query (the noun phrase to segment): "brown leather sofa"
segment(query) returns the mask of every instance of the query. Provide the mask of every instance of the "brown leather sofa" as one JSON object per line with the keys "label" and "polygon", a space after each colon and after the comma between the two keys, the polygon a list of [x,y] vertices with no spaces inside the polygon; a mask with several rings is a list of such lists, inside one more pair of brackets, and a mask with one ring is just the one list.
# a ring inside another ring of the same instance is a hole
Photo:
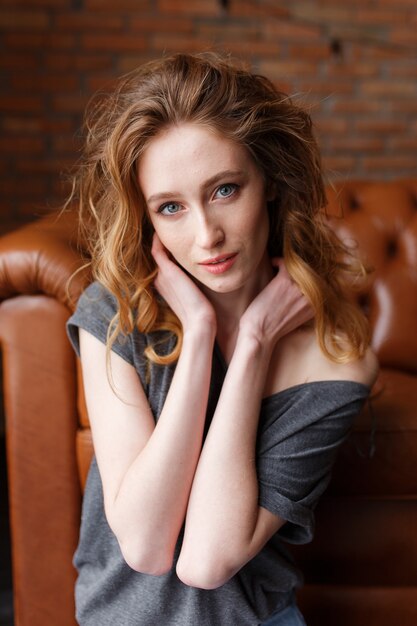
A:
{"label": "brown leather sofa", "polygon": [[[359,298],[371,321],[374,347],[382,369],[370,402],[358,418],[353,432],[339,455],[331,485],[318,507],[316,538],[311,545],[294,547],[294,553],[306,574],[306,586],[298,596],[309,626],[416,626],[417,620],[417,181],[403,180],[391,182],[349,182],[329,190],[329,213],[340,214],[340,202],[345,215],[331,220],[341,236],[357,240],[361,256],[376,269]],[[65,334],[65,322],[88,278],[86,271],[79,272],[67,288],[68,277],[82,264],[76,245],[77,231],[75,215],[70,212],[45,218],[0,238],[0,339],[3,358],[3,374],[11,518],[15,615],[17,626],[75,626],[73,592],[75,576],[71,561],[77,540],[83,486],[92,449],[76,360]]]}

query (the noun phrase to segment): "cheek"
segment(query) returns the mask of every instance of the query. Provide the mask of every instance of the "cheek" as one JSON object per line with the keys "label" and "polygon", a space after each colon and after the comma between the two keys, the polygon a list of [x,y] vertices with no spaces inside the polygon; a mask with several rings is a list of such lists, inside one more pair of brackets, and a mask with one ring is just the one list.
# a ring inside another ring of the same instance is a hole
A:
{"label": "cheek", "polygon": [[263,255],[268,245],[270,226],[268,213],[266,207],[265,207],[255,216],[250,221],[247,232],[254,248],[253,253],[256,255]]}
{"label": "cheek", "polygon": [[262,238],[269,235],[269,218],[267,209],[266,205],[259,206],[257,211],[251,211],[245,221],[245,231],[252,234],[255,238]]}
{"label": "cheek", "polygon": [[171,229],[161,228],[155,226],[155,230],[163,245],[169,253],[175,260],[179,262],[183,262],[186,251],[190,249],[189,245],[185,242],[183,237],[178,236],[178,234],[171,231]]}
{"label": "cheek", "polygon": [[169,242],[170,238],[169,233],[169,229],[166,228],[161,220],[151,214],[150,213],[149,219],[155,232],[158,236],[164,247],[169,248]]}

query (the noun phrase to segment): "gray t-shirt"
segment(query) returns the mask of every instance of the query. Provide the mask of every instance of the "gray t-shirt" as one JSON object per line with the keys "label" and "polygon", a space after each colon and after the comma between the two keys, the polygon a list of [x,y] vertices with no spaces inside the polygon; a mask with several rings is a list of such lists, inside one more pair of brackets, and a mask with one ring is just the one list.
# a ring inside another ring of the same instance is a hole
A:
{"label": "gray t-shirt", "polygon": [[[77,619],[81,626],[255,626],[268,618],[272,612],[286,606],[294,590],[302,584],[302,577],[283,544],[283,540],[292,543],[306,543],[312,539],[314,527],[314,510],[318,500],[328,484],[337,449],[349,432],[353,419],[370,393],[367,386],[349,381],[324,381],[296,385],[262,400],[256,451],[259,490],[259,504],[288,521],[255,558],[247,564],[226,584],[215,590],[203,590],[186,586],[175,575],[175,561],[180,549],[182,535],[178,540],[173,569],[163,576],[151,576],[134,571],[124,561],[118,543],[105,518],[101,480],[94,458],[92,462],[84,494],[80,540],[74,559],[78,574],[76,589]],[[118,338],[113,347],[114,351],[135,367],[141,380],[155,419],[159,418],[176,366],[147,365],[143,349],[151,342],[168,339],[160,344],[159,351],[170,350],[174,339],[166,333],[141,334],[136,328],[131,334]],[[106,341],[108,326],[116,311],[116,301],[97,283],[92,283],[80,298],[76,311],[68,322],[68,334],[75,349],[79,354],[78,327],[83,328],[102,341]],[[220,352],[215,345],[206,426],[207,431],[216,405],[227,368]]]}

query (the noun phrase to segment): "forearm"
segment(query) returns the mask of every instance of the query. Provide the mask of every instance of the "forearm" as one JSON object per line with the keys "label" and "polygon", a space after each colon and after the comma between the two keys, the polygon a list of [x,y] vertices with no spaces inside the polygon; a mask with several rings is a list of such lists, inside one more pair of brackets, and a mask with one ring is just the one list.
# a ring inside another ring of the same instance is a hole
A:
{"label": "forearm", "polygon": [[200,454],[210,380],[213,342],[212,332],[185,334],[181,353],[163,409],[153,433],[125,474],[115,497],[109,508],[109,521],[118,538],[127,561],[136,569],[153,573],[160,573],[170,567],[177,537],[184,520],[188,499],[195,470]]}
{"label": "forearm", "polygon": [[[211,573],[207,576],[211,581],[207,586],[216,586],[216,563],[219,567],[219,582],[223,578],[225,567],[231,575],[249,559],[258,540],[259,507],[255,452],[260,406],[270,358],[270,349],[253,338],[241,337],[237,343],[205,445],[200,457],[187,511],[185,535],[178,566],[179,575],[187,582],[187,572],[195,569],[197,563]],[[202,570],[200,586],[205,586],[204,580],[206,575]]]}

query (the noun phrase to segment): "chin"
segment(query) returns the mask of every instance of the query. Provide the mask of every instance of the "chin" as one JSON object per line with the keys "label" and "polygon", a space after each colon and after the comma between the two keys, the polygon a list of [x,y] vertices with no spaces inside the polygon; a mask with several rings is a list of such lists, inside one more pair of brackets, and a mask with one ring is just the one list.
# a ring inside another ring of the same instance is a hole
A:
{"label": "chin", "polygon": [[199,284],[204,288],[208,289],[214,293],[223,294],[227,294],[236,292],[240,290],[244,285],[246,281],[241,281],[224,279],[224,280],[203,281],[199,280]]}

